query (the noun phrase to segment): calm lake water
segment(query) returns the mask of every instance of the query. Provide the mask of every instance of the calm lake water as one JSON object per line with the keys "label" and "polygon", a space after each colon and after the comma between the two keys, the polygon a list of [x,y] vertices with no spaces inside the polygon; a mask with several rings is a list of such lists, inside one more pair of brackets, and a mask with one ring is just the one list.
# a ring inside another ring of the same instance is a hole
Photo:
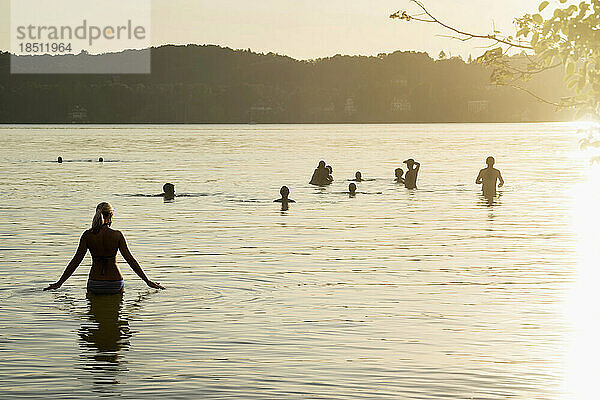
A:
{"label": "calm lake water", "polygon": [[[0,398],[88,398],[120,396],[124,398],[298,399],[579,399],[595,397],[598,378],[599,283],[600,167],[590,166],[588,154],[578,149],[577,126],[570,124],[452,124],[444,125],[125,126],[0,127]],[[57,280],[76,249],[79,236],[90,225],[96,203],[109,200],[116,212],[113,227],[125,233],[132,251],[150,277],[168,288],[161,292],[147,288],[118,256],[126,281],[125,295],[88,299],[84,288],[91,261],[89,254],[71,279],[57,292],[42,292],[42,287]],[[507,183],[496,203],[490,206],[481,197],[474,180],[488,155],[494,155]],[[393,183],[394,169],[411,156],[422,163],[418,190],[409,191]],[[320,158],[333,165],[335,183],[325,190],[306,184]],[[289,185],[294,203],[286,213],[273,202],[282,184]],[[181,195],[172,202],[143,196],[161,193],[164,182],[173,182]],[[342,193],[357,170],[372,181],[361,183],[356,199]],[[88,162],[102,156],[106,163]],[[53,162],[60,154],[66,163]]]}

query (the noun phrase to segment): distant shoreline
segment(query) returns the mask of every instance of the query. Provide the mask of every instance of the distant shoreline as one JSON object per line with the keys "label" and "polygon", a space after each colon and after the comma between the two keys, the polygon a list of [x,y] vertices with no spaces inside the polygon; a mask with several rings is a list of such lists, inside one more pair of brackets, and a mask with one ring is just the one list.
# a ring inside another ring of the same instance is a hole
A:
{"label": "distant shoreline", "polygon": [[[479,63],[455,57],[434,59],[424,52],[400,51],[373,57],[339,55],[311,61],[300,61],[273,53],[258,53],[215,46],[163,46],[151,49],[150,73],[142,74],[52,74],[51,71],[69,71],[69,61],[76,60],[84,66],[101,62],[108,66],[121,65],[125,56],[138,54],[134,51],[94,56],[84,54],[73,56],[39,57],[40,63],[33,62],[33,70],[44,72],[37,74],[11,74],[11,54],[0,52],[0,123],[56,124],[343,124],[438,123],[507,123],[563,121],[572,119],[573,113],[541,102],[524,92],[490,83],[490,71]],[[543,98],[554,100],[573,94],[564,86],[563,72],[557,69],[545,71],[527,82],[524,87]],[[513,56],[515,63],[522,56]]]}
{"label": "distant shoreline", "polygon": [[272,126],[283,125],[290,126],[299,125],[303,126],[318,125],[447,125],[454,124],[458,125],[465,124],[478,124],[482,125],[497,124],[564,124],[573,123],[577,121],[553,120],[546,120],[544,121],[477,121],[479,122],[465,121],[431,122],[338,122],[330,122],[322,123],[318,122],[312,123],[258,123],[254,124],[229,122],[219,123],[147,123],[141,122],[137,123],[114,123],[110,122],[102,123],[89,123],[83,124],[71,123],[30,123],[26,122],[20,123],[0,123],[0,127],[38,126],[67,127],[86,127],[109,126],[191,126],[224,126],[228,125],[235,126]]}

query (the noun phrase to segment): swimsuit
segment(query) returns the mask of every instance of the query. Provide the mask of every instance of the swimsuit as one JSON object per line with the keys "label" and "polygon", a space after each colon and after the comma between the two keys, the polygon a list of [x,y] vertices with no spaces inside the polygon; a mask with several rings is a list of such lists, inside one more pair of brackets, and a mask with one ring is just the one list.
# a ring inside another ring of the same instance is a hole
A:
{"label": "swimsuit", "polygon": [[124,292],[124,280],[108,281],[88,279],[87,286],[88,292],[96,294],[116,294]]}

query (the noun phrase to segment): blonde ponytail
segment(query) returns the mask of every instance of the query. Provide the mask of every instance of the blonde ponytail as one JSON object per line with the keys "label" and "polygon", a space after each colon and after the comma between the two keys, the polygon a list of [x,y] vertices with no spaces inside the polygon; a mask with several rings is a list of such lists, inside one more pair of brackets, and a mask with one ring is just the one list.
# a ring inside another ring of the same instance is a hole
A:
{"label": "blonde ponytail", "polygon": [[101,227],[105,224],[110,224],[112,221],[112,216],[114,212],[113,208],[109,203],[105,202],[99,204],[96,208],[96,212],[93,218],[92,224],[91,228],[94,233],[98,233]]}

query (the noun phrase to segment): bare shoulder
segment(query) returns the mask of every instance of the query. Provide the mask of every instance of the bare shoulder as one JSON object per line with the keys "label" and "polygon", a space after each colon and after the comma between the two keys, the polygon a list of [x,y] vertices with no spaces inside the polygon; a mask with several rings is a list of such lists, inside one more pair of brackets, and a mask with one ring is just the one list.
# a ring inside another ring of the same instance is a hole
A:
{"label": "bare shoulder", "polygon": [[110,233],[110,237],[119,241],[124,238],[124,236],[121,231],[112,229],[112,228],[107,227]]}

